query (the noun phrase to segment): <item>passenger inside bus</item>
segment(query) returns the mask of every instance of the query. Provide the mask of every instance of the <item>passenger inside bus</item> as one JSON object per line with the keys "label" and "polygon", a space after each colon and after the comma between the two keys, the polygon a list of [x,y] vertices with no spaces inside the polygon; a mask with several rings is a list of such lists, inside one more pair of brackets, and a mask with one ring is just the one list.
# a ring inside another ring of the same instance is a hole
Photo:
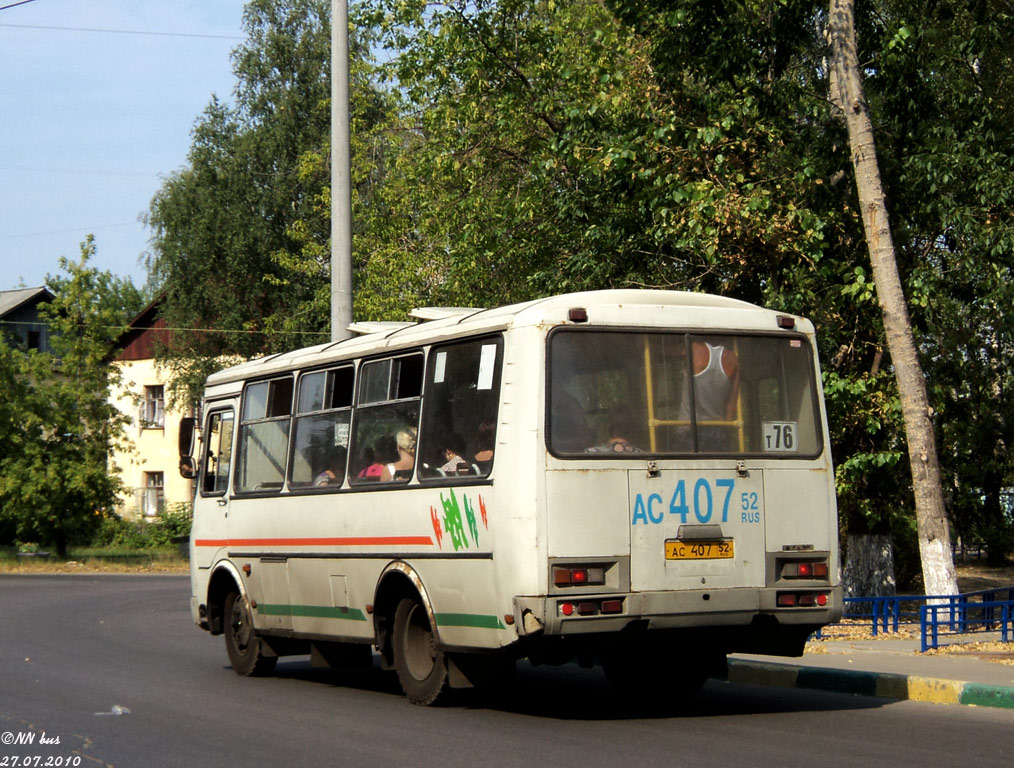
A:
{"label": "passenger inside bus", "polygon": [[484,475],[488,474],[491,468],[494,454],[494,444],[496,425],[494,419],[485,419],[480,422],[475,439],[475,451],[473,455],[473,460],[480,474]]}
{"label": "passenger inside bus", "polygon": [[440,472],[450,475],[463,474],[470,474],[471,468],[463,457],[466,451],[463,437],[454,432],[446,434],[442,440],[439,459],[442,463],[439,468]]}
{"label": "passenger inside bus", "polygon": [[[710,424],[700,424],[700,422],[730,422],[736,419],[737,401],[740,375],[738,358],[733,350],[717,343],[713,344],[702,339],[694,338],[691,345],[693,380],[694,409],[697,423],[698,451],[726,450],[734,437],[728,426]],[[679,413],[681,420],[690,421],[690,391],[686,386],[682,394]]]}
{"label": "passenger inside bus", "polygon": [[344,446],[337,446],[330,454],[327,467],[314,478],[313,487],[323,487],[328,486],[341,485],[344,479],[347,450]]}
{"label": "passenger inside bus", "polygon": [[357,475],[357,479],[369,481],[380,481],[385,465],[389,461],[394,461],[397,456],[396,441],[389,435],[382,435],[376,442],[374,446],[365,448],[359,464],[361,468]]}
{"label": "passenger inside bus", "polygon": [[380,476],[381,482],[389,482],[393,480],[401,480],[409,478],[414,467],[417,436],[417,428],[410,426],[396,433],[396,441],[398,456],[397,460],[383,466]]}
{"label": "passenger inside bus", "polygon": [[586,453],[640,453],[642,450],[632,438],[638,432],[635,421],[634,410],[628,406],[621,406],[613,409],[609,416],[608,431],[609,438],[604,442],[586,449]]}

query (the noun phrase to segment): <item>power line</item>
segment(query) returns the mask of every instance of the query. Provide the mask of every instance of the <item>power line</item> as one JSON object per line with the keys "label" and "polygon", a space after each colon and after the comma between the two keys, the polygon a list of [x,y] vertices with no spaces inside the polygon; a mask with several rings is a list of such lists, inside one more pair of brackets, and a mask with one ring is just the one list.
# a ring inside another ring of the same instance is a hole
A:
{"label": "power line", "polygon": [[[15,24],[0,23],[0,27],[58,31],[95,33],[146,36],[174,37],[206,39],[243,40],[242,36],[194,33],[147,31],[100,28],[86,28],[43,25]],[[14,6],[3,6],[1,10]],[[23,0],[23,2],[31,2],[34,0]]]}
{"label": "power line", "polygon": [[25,233],[0,233],[0,239],[30,238],[95,231],[106,229],[127,227],[128,226],[136,226],[139,221],[76,227],[56,230]]}
{"label": "power line", "polygon": [[33,2],[35,0],[21,0],[18,2],[11,3],[7,5],[0,6],[0,10],[4,10]]}
{"label": "power line", "polygon": [[[266,335],[275,336],[294,335],[313,336],[329,336],[329,331],[271,330],[241,329],[186,328],[164,327],[150,326],[150,327],[110,325],[98,326],[108,330],[124,329],[126,331],[158,331],[180,333],[207,333],[230,334]],[[50,326],[50,322],[40,320],[36,322],[24,321],[0,320],[0,325],[19,326],[36,326],[41,325]]]}

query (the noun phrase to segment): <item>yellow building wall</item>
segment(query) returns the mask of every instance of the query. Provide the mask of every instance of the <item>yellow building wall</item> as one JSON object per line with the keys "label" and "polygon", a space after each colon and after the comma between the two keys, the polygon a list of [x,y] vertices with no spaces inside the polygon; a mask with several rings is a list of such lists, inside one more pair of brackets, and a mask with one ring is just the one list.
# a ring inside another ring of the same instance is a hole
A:
{"label": "yellow building wall", "polygon": [[[146,387],[167,386],[167,377],[151,359],[134,361],[120,361],[115,363],[122,373],[121,386],[111,394],[116,407],[130,420],[124,431],[130,449],[114,452],[111,463],[120,470],[120,477],[126,487],[116,512],[122,517],[134,519],[145,516],[145,493],[151,501],[155,495],[147,490],[150,473],[162,473],[164,504],[166,508],[181,502],[191,502],[193,497],[193,482],[182,478],[178,471],[178,438],[180,421],[187,413],[165,407],[162,427],[142,423],[142,418]],[[150,503],[146,512],[150,518],[156,511]]]}

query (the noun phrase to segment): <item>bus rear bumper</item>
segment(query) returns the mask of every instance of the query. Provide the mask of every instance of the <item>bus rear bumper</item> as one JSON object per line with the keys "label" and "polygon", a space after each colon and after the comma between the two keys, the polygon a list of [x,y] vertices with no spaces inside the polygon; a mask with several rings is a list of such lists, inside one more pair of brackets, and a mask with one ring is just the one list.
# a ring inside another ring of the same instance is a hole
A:
{"label": "bus rear bumper", "polygon": [[772,587],[711,590],[666,591],[599,595],[521,596],[514,599],[519,636],[559,636],[616,633],[635,626],[648,630],[708,630],[713,632],[728,629],[730,635],[741,634],[736,628],[756,626],[777,626],[812,631],[841,618],[843,604],[841,587],[822,586],[792,589],[793,605],[786,605],[785,589]]}

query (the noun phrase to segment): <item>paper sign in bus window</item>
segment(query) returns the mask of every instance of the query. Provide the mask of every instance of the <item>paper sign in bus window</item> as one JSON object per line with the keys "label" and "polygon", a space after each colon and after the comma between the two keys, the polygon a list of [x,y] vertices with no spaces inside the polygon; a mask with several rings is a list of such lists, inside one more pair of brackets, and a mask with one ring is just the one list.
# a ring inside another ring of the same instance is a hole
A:
{"label": "paper sign in bus window", "polygon": [[493,386],[493,382],[494,368],[497,348],[495,344],[484,344],[481,349],[479,371],[477,386],[477,390],[490,390]]}
{"label": "paper sign in bus window", "polygon": [[436,354],[434,369],[433,382],[438,384],[444,382],[445,378],[446,362],[447,354],[444,350]]}

